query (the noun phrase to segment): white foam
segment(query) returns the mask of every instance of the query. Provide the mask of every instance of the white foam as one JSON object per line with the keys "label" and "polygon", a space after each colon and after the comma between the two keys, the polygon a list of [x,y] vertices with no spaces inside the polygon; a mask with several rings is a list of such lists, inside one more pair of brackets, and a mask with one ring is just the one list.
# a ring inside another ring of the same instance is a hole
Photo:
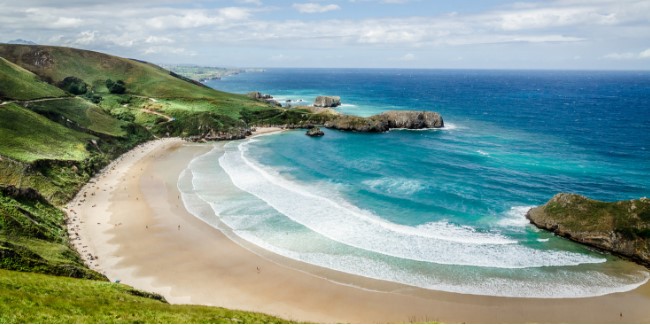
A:
{"label": "white foam", "polygon": [[[178,186],[186,206],[191,213],[219,229],[222,221],[235,233],[230,233],[261,248],[289,258],[319,266],[352,274],[425,288],[460,293],[512,297],[556,298],[587,297],[631,290],[645,283],[649,276],[646,272],[613,276],[595,271],[569,271],[573,268],[546,272],[546,268],[526,270],[521,278],[512,278],[507,270],[501,275],[483,273],[482,268],[469,268],[431,264],[411,265],[393,260],[386,260],[372,253],[368,254],[335,242],[306,230],[294,231],[287,233],[273,225],[272,207],[246,193],[237,190],[233,193],[234,186],[226,181],[228,177],[221,168],[214,168],[214,160],[220,155],[219,151],[213,151],[194,160],[180,176]],[[472,236],[474,231],[471,227],[460,227],[441,222],[411,227],[417,236],[432,230],[445,232],[451,237]],[[511,211],[517,210],[522,211],[525,207],[514,207]],[[275,212],[275,220],[282,217]],[[452,250],[444,254],[456,254]]]}
{"label": "white foam", "polygon": [[489,152],[488,154],[487,152],[480,150],[475,151],[481,155],[485,156],[489,156]]}
{"label": "white foam", "polygon": [[341,107],[357,107],[357,105],[351,104],[346,104],[344,103],[339,106]]}
{"label": "white foam", "polygon": [[522,279],[517,279],[507,276],[481,276],[472,271],[464,270],[470,274],[463,275],[462,272],[444,272],[418,271],[380,260],[361,256],[342,254],[299,252],[275,246],[261,239],[257,234],[246,231],[236,231],[237,236],[269,251],[292,259],[339,271],[371,278],[405,284],[428,289],[467,294],[472,294],[507,297],[544,298],[568,298],[591,297],[632,290],[646,283],[650,277],[647,272],[639,272],[625,276],[613,276],[595,271],[572,271],[562,270],[554,272],[547,272],[536,270],[531,270],[535,275]]}
{"label": "white foam", "polygon": [[461,265],[503,268],[519,268],[549,266],[578,265],[588,263],[604,263],[605,259],[564,251],[538,250],[521,245],[515,240],[497,233],[477,231],[469,227],[461,227],[442,222],[437,222],[417,227],[410,227],[389,222],[367,211],[362,210],[342,200],[335,200],[315,193],[321,193],[318,188],[312,188],[284,179],[276,173],[269,172],[246,157],[247,145],[256,140],[249,140],[245,142],[234,142],[225,147],[225,152],[219,160],[220,165],[229,176],[235,186],[257,197],[290,219],[327,238],[353,247],[394,257],[450,265]]}
{"label": "white foam", "polygon": [[425,188],[425,186],[422,182],[412,179],[393,177],[383,177],[378,179],[368,180],[364,181],[363,184],[369,187],[373,190],[380,193],[390,194],[407,195],[411,195]]}
{"label": "white foam", "polygon": [[503,218],[498,221],[497,224],[504,227],[523,228],[530,224],[529,220],[526,217],[526,213],[535,206],[515,206],[510,208],[505,214]]}

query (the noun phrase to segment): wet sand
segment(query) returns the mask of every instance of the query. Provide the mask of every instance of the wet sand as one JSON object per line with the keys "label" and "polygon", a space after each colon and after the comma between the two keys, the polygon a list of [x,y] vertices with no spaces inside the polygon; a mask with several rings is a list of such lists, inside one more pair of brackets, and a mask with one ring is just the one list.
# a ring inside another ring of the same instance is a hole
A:
{"label": "wet sand", "polygon": [[538,299],[506,298],[458,294],[427,290],[349,275],[292,261],[252,247],[235,243],[220,231],[209,226],[186,211],[177,188],[178,177],[192,159],[213,149],[213,144],[196,145],[186,143],[179,139],[164,139],[149,143],[126,154],[111,166],[95,181],[88,184],[70,204],[75,221],[70,225],[75,244],[84,257],[93,256],[87,263],[113,280],[131,285],[139,289],[163,294],[171,303],[209,305],[263,312],[298,321],[359,323],[426,322],[433,321],[459,323],[650,323],[650,284],[632,291],[591,298],[561,299]]}

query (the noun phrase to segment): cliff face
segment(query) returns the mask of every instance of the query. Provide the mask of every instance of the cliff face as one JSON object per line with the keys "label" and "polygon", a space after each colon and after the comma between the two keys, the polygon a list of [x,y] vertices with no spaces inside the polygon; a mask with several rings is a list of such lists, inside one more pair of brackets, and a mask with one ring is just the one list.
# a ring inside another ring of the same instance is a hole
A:
{"label": "cliff face", "polygon": [[366,118],[353,116],[342,115],[325,123],[325,127],[342,130],[365,132],[384,132],[394,128],[416,129],[433,128],[440,128],[445,126],[442,117],[437,112],[417,111],[389,111]]}
{"label": "cliff face", "polygon": [[556,195],[544,205],[529,210],[527,217],[533,224],[543,229],[551,231],[560,236],[626,257],[650,268],[650,199],[644,198],[636,200],[613,202],[603,202],[592,200],[580,195],[562,193]]}

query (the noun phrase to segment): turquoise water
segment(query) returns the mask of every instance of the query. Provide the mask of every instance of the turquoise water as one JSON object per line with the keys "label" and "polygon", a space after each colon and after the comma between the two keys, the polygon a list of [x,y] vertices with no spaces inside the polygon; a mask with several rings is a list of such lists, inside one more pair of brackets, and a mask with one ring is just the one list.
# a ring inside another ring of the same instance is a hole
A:
{"label": "turquoise water", "polygon": [[308,138],[299,130],[230,143],[192,162],[182,179],[185,202],[195,215],[218,227],[226,227],[242,239],[283,256],[339,271],[432,289],[474,294],[522,297],[585,297],[632,289],[648,280],[648,274],[643,268],[585,248],[530,226],[523,215],[532,206],[545,203],[556,192],[574,192],[605,201],[646,197],[650,191],[650,113],[650,74],[629,72],[473,71],[402,70],[309,70],[288,69],[238,75],[209,83],[212,87],[233,92],[261,91],[282,99],[310,102],[319,94],[340,95],[344,104],[341,110],[351,114],[368,115],[389,109],[436,110],[444,116],[446,127],[440,130],[394,131],[382,134],[349,133],[327,130],[323,138]]}

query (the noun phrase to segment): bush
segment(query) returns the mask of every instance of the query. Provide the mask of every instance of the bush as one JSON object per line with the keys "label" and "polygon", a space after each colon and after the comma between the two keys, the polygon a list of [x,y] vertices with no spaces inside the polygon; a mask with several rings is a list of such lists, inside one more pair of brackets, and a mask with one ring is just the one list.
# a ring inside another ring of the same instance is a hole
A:
{"label": "bush", "polygon": [[65,78],[61,82],[57,83],[58,87],[72,94],[77,95],[81,95],[86,93],[88,89],[87,85],[81,78],[70,76]]}
{"label": "bush", "polygon": [[87,92],[84,96],[84,98],[90,101],[95,104],[99,104],[103,98],[102,97],[102,96],[89,92]]}
{"label": "bush", "polygon": [[126,91],[126,87],[125,82],[121,80],[113,81],[111,79],[107,79],[106,82],[106,86],[110,93],[115,94],[124,94]]}

